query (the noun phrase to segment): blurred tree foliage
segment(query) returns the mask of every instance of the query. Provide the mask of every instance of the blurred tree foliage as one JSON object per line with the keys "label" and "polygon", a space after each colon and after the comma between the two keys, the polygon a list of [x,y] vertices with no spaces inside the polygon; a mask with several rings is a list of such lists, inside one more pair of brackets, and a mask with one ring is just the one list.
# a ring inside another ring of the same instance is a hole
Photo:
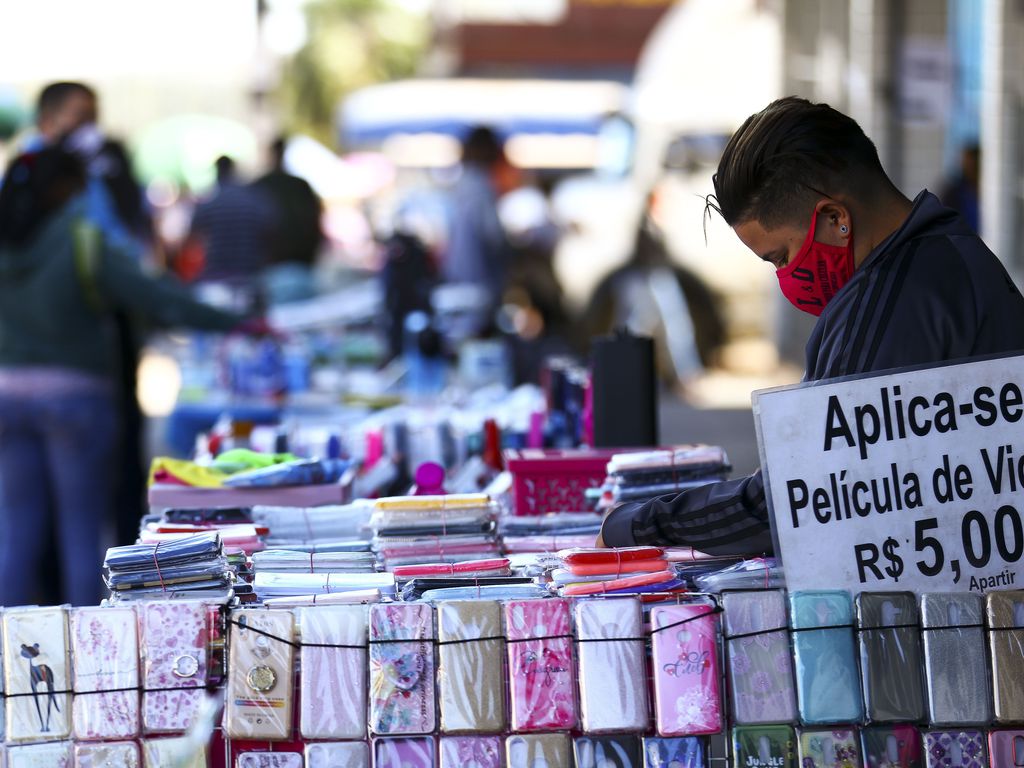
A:
{"label": "blurred tree foliage", "polygon": [[308,32],[307,42],[284,66],[278,94],[287,130],[309,134],[329,146],[335,146],[337,136],[334,125],[335,112],[345,94],[363,86],[413,75],[427,49],[429,38],[428,19],[387,0],[310,0],[305,8]]}

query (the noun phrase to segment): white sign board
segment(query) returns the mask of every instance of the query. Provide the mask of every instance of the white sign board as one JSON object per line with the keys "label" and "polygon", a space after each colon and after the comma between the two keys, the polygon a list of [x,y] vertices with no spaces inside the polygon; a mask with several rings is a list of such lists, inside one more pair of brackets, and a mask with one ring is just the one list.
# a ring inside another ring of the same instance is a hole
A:
{"label": "white sign board", "polygon": [[1017,356],[756,392],[754,409],[777,554],[781,556],[789,589],[955,591],[1024,588],[1024,357]]}

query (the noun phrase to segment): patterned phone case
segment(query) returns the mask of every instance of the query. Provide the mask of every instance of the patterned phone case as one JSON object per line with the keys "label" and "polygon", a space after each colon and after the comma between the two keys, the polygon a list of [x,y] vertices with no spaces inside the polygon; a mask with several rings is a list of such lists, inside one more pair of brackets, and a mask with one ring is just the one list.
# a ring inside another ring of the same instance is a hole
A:
{"label": "patterned phone case", "polygon": [[199,706],[206,695],[209,638],[207,617],[208,605],[195,601],[142,602],[137,609],[143,687],[142,720],[144,734],[181,733],[191,726]]}
{"label": "patterned phone case", "polygon": [[440,768],[503,768],[504,756],[502,738],[497,736],[454,736],[450,737],[442,737],[440,741]]}
{"label": "patterned phone case", "polygon": [[374,768],[435,768],[435,751],[436,745],[433,737],[417,737],[415,738],[378,739],[374,740]]}
{"label": "patterned phone case", "polygon": [[924,768],[923,750],[920,734],[914,726],[905,725],[867,727],[861,730],[862,750],[866,766],[870,768]]}
{"label": "patterned phone case", "polygon": [[230,665],[226,698],[225,727],[228,737],[241,739],[282,740],[290,737],[292,725],[294,658],[294,617],[289,611],[241,610],[234,613],[234,623],[230,636]]}
{"label": "patterned phone case", "polygon": [[437,608],[438,634],[440,640],[438,681],[440,708],[441,730],[446,733],[497,733],[504,729],[506,722],[503,660],[504,652],[501,624],[501,607],[497,602],[484,600],[442,601]]}
{"label": "patterned phone case", "polygon": [[312,744],[307,744],[305,748],[306,768],[370,768],[370,755],[368,745],[364,742],[344,742],[330,743],[323,742]]}
{"label": "patterned phone case", "polygon": [[435,678],[433,614],[430,605],[394,603],[371,605],[370,616],[369,726],[373,734],[422,734],[434,732],[436,725]]}
{"label": "patterned phone case", "polygon": [[643,768],[641,745],[639,737],[632,735],[622,735],[620,736],[600,736],[596,737],[584,736],[575,739],[574,744],[575,768]]}
{"label": "patterned phone case", "polygon": [[658,737],[643,737],[644,768],[705,768],[704,749],[702,740],[698,737],[663,738]]}
{"label": "patterned phone case", "polygon": [[976,730],[968,731],[930,731],[925,734],[925,755],[928,768],[987,768],[989,764],[986,753],[984,733]]}
{"label": "patterned phone case", "polygon": [[736,726],[733,730],[733,756],[735,768],[796,768],[796,760],[793,729],[789,726],[777,725],[763,725],[759,726]]}
{"label": "patterned phone case", "polygon": [[809,729],[800,731],[798,742],[798,754],[800,768],[863,768],[863,761],[857,732],[851,727],[837,727],[829,729]]}
{"label": "patterned phone case", "polygon": [[5,691],[11,697],[7,703],[7,742],[50,741],[65,739],[71,734],[71,690],[67,611],[61,607],[47,608],[16,608],[6,610],[3,616],[3,643],[5,660]]}
{"label": "patterned phone case", "polygon": [[652,656],[657,732],[663,736],[676,736],[718,733],[722,726],[716,618],[710,605],[701,604],[655,606],[651,611],[652,633]]}
{"label": "patterned phone case", "polygon": [[74,663],[74,689],[76,693],[89,692],[88,695],[76,695],[72,704],[74,737],[85,741],[125,739],[136,737],[140,729],[140,710],[137,623],[135,613],[131,608],[90,608],[75,609],[71,615],[71,634]]}
{"label": "patterned phone case", "polygon": [[571,730],[577,723],[575,676],[568,602],[560,599],[510,601],[505,607],[511,705],[511,728],[516,731]]}
{"label": "patterned phone case", "polygon": [[[360,739],[365,737],[367,721],[367,650],[363,647],[367,640],[367,612],[364,606],[318,606],[298,609],[297,613],[303,644],[301,651],[300,716],[300,732],[305,739]],[[333,645],[353,646],[347,648],[317,647]]]}

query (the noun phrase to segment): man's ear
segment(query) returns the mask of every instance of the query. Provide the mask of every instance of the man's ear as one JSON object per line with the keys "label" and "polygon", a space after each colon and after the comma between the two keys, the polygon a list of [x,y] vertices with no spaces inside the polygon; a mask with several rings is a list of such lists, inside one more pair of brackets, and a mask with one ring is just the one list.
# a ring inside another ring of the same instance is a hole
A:
{"label": "man's ear", "polygon": [[849,244],[853,231],[852,221],[849,209],[841,203],[833,200],[826,200],[816,205],[816,215],[815,240],[832,246],[845,246]]}

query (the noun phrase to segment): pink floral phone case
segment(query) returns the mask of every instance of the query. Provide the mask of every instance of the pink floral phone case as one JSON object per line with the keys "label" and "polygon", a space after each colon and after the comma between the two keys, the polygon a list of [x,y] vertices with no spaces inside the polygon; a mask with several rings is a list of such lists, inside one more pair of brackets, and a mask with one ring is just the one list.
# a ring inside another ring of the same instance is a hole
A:
{"label": "pink floral phone case", "polygon": [[205,696],[208,644],[207,605],[194,601],[146,602],[138,606],[138,616],[144,693],[142,707],[144,732],[148,734],[183,732],[190,727],[200,704]]}
{"label": "pink floral phone case", "polygon": [[678,736],[716,733],[721,730],[721,704],[718,653],[716,639],[717,619],[711,606],[705,604],[655,606],[651,612],[652,634],[652,659],[654,675],[655,707],[657,730],[660,736]]}
{"label": "pink floral phone case", "polygon": [[440,768],[503,768],[503,753],[502,738],[495,736],[457,736],[453,737],[443,737],[440,741]]}
{"label": "pink floral phone case", "polygon": [[131,608],[89,608],[76,609],[71,616],[71,635],[74,664],[74,689],[77,693],[88,692],[88,695],[75,695],[73,702],[73,729],[75,737],[84,741],[126,739],[137,736],[140,728],[140,710],[137,627],[135,613]]}
{"label": "pink floral phone case", "polygon": [[577,721],[576,691],[569,608],[568,601],[559,599],[509,601],[505,606],[506,629],[508,650],[512,730],[522,732],[568,730],[573,728]]}
{"label": "pink floral phone case", "polygon": [[376,734],[422,734],[434,732],[436,726],[435,679],[433,612],[430,604],[374,604],[370,610],[370,730]]}

